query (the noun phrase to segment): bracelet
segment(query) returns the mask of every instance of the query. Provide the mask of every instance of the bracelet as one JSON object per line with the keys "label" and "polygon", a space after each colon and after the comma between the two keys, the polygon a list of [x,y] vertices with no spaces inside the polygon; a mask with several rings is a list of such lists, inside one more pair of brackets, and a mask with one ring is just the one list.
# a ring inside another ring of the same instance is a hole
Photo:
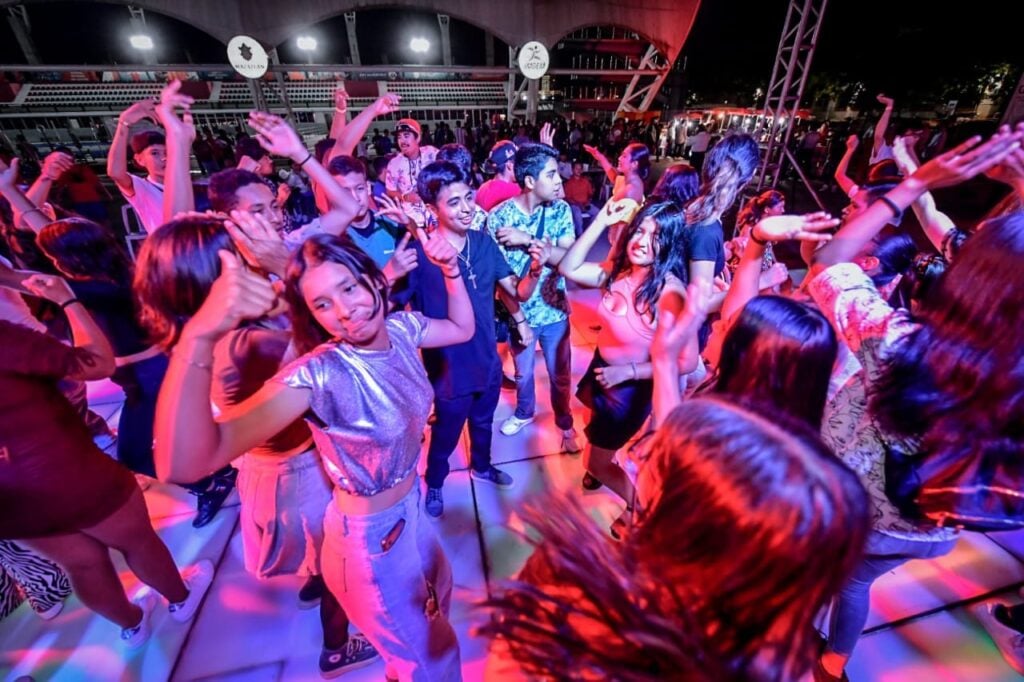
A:
{"label": "bracelet", "polygon": [[524,317],[521,319],[517,319],[513,317],[513,321],[517,324],[521,324],[525,322],[526,322],[526,318]]}
{"label": "bracelet", "polygon": [[893,212],[894,218],[899,219],[902,217],[902,212],[895,202],[891,200],[888,196],[884,196],[879,197],[879,200],[886,204],[887,207]]}
{"label": "bracelet", "polygon": [[455,279],[459,279],[461,276],[461,272],[456,271],[456,274],[452,275],[444,274],[445,278],[454,280]]}
{"label": "bracelet", "polygon": [[313,158],[313,154],[310,152],[304,160],[298,164],[300,168],[301,167],[304,167],[305,163],[306,163],[311,159]]}
{"label": "bracelet", "polygon": [[64,311],[67,307],[76,303],[80,303],[80,300],[77,298],[72,298],[62,304],[60,304],[60,308]]}
{"label": "bracelet", "polygon": [[176,352],[171,352],[171,358],[183,363],[200,369],[212,371],[213,366],[212,361],[208,363],[199,361],[183,356]]}
{"label": "bracelet", "polygon": [[751,230],[750,235],[750,240],[759,245],[765,247],[771,242],[764,240],[758,239],[755,235],[753,230]]}

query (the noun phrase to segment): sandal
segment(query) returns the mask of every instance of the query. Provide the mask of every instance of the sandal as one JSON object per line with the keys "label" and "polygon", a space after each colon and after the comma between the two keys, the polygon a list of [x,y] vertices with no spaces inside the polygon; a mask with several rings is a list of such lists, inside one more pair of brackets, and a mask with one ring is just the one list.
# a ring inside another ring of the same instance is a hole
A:
{"label": "sandal", "polygon": [[585,472],[582,482],[582,487],[588,491],[595,491],[601,488],[603,485],[600,480],[593,476],[589,472]]}
{"label": "sandal", "polygon": [[626,535],[630,526],[630,521],[633,511],[633,506],[627,506],[623,513],[613,522],[609,530],[610,535],[614,540],[619,541]]}

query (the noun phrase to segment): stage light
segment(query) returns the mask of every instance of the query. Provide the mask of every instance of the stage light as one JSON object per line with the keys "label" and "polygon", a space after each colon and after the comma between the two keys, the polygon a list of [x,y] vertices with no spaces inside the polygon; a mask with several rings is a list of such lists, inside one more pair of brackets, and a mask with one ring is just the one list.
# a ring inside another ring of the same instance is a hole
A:
{"label": "stage light", "polygon": [[131,46],[136,49],[143,50],[150,50],[154,48],[154,43],[152,39],[149,35],[141,34],[133,35],[129,38]]}
{"label": "stage light", "polygon": [[409,46],[412,51],[418,53],[425,53],[429,51],[430,47],[430,43],[426,38],[420,37],[415,37],[411,39]]}
{"label": "stage light", "polygon": [[318,42],[314,37],[308,36],[299,36],[296,41],[297,47],[301,50],[309,52],[317,50]]}

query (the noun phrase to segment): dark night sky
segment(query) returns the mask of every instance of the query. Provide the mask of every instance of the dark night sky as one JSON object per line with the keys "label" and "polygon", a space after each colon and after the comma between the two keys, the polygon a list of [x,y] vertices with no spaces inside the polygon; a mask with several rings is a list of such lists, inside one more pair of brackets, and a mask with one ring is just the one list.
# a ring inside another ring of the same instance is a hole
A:
{"label": "dark night sky", "polygon": [[[879,89],[901,97],[961,77],[980,64],[1001,61],[1024,67],[1024,53],[1019,36],[1019,20],[1011,20],[1010,8],[1020,0],[974,0],[955,14],[933,0],[830,0],[811,74],[840,74],[848,81],[863,81],[872,97]],[[685,48],[687,85],[707,100],[724,91],[750,91],[768,81],[787,5],[786,0],[704,0]],[[36,43],[45,63],[128,63],[138,60],[127,43],[128,13],[124,6],[97,2],[56,2],[28,5]],[[360,11],[357,31],[364,63],[413,62],[406,47],[413,32],[426,36],[435,47],[427,62],[439,62],[437,21],[432,15],[384,10]],[[224,63],[223,46],[211,37],[174,19],[147,12],[148,23],[164,62]],[[309,29],[322,45],[316,60],[338,62],[348,53],[343,18],[339,16]],[[455,63],[484,63],[483,33],[452,19],[452,42]],[[0,63],[23,63],[23,57],[6,20],[0,23]],[[283,61],[304,62],[304,57],[289,40],[280,50]],[[503,43],[495,52],[500,65],[505,54]]]}

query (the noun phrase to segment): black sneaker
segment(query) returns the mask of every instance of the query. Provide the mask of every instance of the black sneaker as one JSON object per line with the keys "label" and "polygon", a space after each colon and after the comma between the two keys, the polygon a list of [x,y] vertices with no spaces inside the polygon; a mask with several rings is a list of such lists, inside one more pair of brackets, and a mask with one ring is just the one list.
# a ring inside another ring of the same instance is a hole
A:
{"label": "black sneaker", "polygon": [[216,515],[234,488],[238,470],[232,468],[231,473],[224,476],[215,477],[211,486],[205,491],[197,493],[197,513],[192,522],[193,528],[201,528],[210,523]]}
{"label": "black sneaker", "polygon": [[371,663],[379,657],[378,653],[369,641],[361,634],[355,634],[350,636],[346,645],[338,651],[323,649],[320,656],[319,665],[321,676],[326,679],[337,677],[345,673],[365,666]]}
{"label": "black sneaker", "polygon": [[442,490],[441,488],[432,488],[428,487],[425,505],[425,510],[432,518],[439,518],[443,513],[444,508]]}
{"label": "black sneaker", "polygon": [[503,489],[511,488],[513,485],[513,480],[511,476],[491,465],[485,472],[479,472],[471,469],[471,475],[474,480],[490,484]]}

